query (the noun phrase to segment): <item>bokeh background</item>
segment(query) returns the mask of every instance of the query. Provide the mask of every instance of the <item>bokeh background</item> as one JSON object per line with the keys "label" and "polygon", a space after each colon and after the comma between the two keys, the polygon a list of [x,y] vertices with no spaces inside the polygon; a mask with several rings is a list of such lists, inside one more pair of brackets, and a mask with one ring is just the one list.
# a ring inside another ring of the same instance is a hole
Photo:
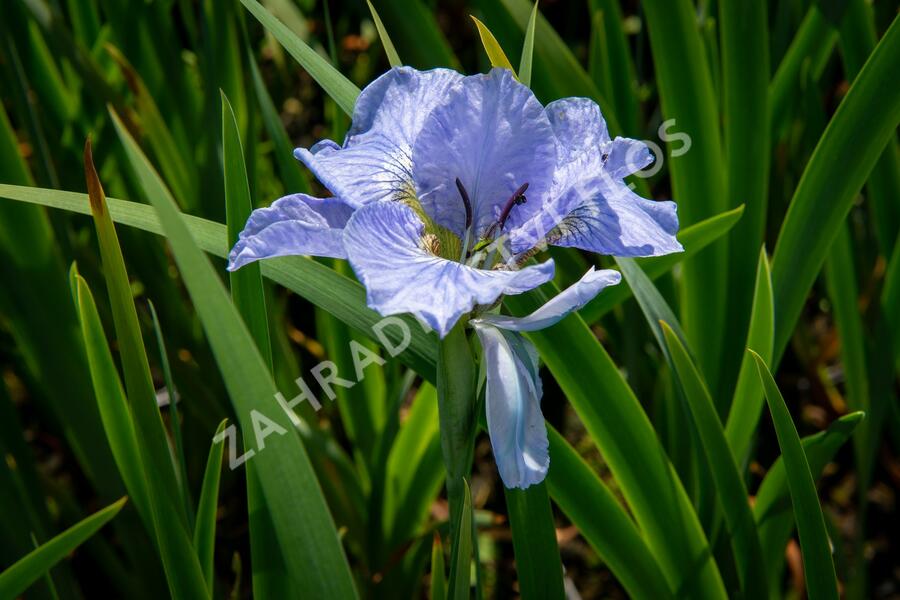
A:
{"label": "bokeh background", "polygon": [[[96,164],[108,196],[144,202],[138,183],[128,167],[107,112],[108,105],[119,112],[185,212],[224,223],[220,88],[233,106],[244,147],[253,204],[259,207],[288,192],[326,192],[289,154],[293,146],[307,147],[323,138],[342,139],[350,119],[239,3],[226,0],[5,0],[0,8],[0,183],[85,192],[81,155],[85,138],[92,136]],[[0,453],[0,567],[6,566],[52,536],[120,496],[123,490],[101,426],[66,272],[73,260],[93,290],[108,333],[113,329],[94,230],[89,217],[0,200]],[[899,205],[895,130],[888,145],[894,151],[855,199],[823,268],[807,297],[776,375],[801,437],[818,432],[855,408],[876,414],[862,447],[849,442],[834,453],[818,478],[818,490],[832,539],[841,589],[848,597],[900,598],[900,520],[898,514],[900,431],[897,374],[881,311],[900,312],[880,301],[896,244]],[[745,60],[764,64],[766,95],[774,105],[769,121],[746,123],[747,144],[758,144],[754,131],[769,128],[768,146],[753,158],[764,181],[747,199],[732,190],[716,200],[677,197],[685,226],[746,203],[750,229],[731,231],[748,243],[742,279],[720,278],[696,294],[722,295],[723,313],[691,327],[722,347],[703,363],[714,398],[729,397],[741,361],[759,246],[772,251],[796,188],[821,135],[873,44],[897,16],[897,2],[768,1],[765,52]],[[362,594],[368,597],[426,596],[431,531],[447,521],[435,414],[421,414],[420,430],[405,433],[418,499],[413,511],[383,515],[374,457],[386,423],[408,424],[413,400],[435,392],[395,361],[309,419],[305,440],[338,525]],[[602,98],[622,134],[665,145],[658,132],[663,120],[675,116],[669,130],[690,135],[694,152],[704,152],[720,129],[694,130],[691,116],[667,113],[652,42],[644,7],[634,0],[542,0],[532,88],[543,102],[570,95]],[[235,421],[221,376],[163,238],[124,226],[117,227],[167,428],[178,418],[188,493],[196,501],[215,427],[223,417]],[[470,14],[488,25],[514,65],[518,65],[530,4],[516,0],[372,0],[404,63],[420,68],[447,66],[473,74],[491,68]],[[25,593],[27,598],[163,597],[167,592],[158,558],[132,507]],[[677,467],[685,436],[682,423],[665,408],[676,395],[664,355],[634,298],[609,307],[589,306],[583,314],[645,408]],[[390,67],[368,7],[361,0],[267,0],[265,6],[360,88]],[[325,358],[339,361],[349,339],[360,335],[296,294],[269,283],[267,290],[276,380],[281,390],[294,394],[294,379]],[[506,504],[486,435],[477,442],[472,484],[485,597],[514,597],[519,590]],[[222,471],[215,543],[216,597],[250,597],[251,558],[244,471]],[[568,589],[584,598],[627,597],[598,554],[560,510],[553,511]],[[616,481],[552,375],[544,370],[544,415],[615,492]],[[699,0],[692,9],[717,111],[725,106],[719,3]],[[768,411],[763,410],[745,473],[751,497],[780,452]],[[785,597],[802,597],[804,586],[796,536],[783,547],[786,568],[776,587]],[[676,313],[685,300],[683,271],[679,265],[655,282]],[[174,416],[148,302],[157,310],[180,410]],[[639,183],[655,199],[675,196],[666,154],[659,172]],[[562,285],[598,258],[569,252],[556,254]],[[372,522],[409,519],[410,538],[372,540]],[[391,454],[392,468],[401,468],[408,457]],[[352,277],[347,265],[329,265]]]}

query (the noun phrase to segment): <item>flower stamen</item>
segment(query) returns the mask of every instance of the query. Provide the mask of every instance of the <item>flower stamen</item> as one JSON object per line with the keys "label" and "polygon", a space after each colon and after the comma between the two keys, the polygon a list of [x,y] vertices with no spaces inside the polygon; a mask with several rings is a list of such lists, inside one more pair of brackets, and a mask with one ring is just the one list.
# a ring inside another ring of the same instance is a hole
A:
{"label": "flower stamen", "polygon": [[457,176],[455,183],[464,205],[465,211],[465,229],[459,262],[464,263],[468,256],[468,248],[470,239],[470,235],[473,218],[473,214],[471,202],[467,191],[459,178]]}

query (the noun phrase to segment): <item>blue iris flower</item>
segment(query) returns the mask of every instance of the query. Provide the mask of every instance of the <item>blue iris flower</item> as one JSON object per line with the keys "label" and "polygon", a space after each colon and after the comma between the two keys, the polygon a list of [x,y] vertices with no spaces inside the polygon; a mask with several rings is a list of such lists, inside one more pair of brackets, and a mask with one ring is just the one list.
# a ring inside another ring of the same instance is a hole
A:
{"label": "blue iris flower", "polygon": [[342,146],[328,139],[294,153],[334,195],[323,199],[295,193],[253,212],[229,257],[230,271],[262,258],[289,255],[312,255],[347,259],[367,291],[367,304],[384,316],[410,312],[443,336],[467,314],[483,346],[486,369],[486,409],[490,437],[501,477],[507,487],[525,488],[544,479],[549,463],[547,435],[540,409],[541,388],[537,352],[521,332],[549,327],[621,279],[617,271],[593,270],[531,315],[519,319],[498,314],[496,308],[504,295],[524,293],[554,278],[553,259],[534,264],[533,257],[548,245],[565,246],[616,256],[655,256],[683,250],[675,236],[678,226],[675,203],[650,201],[635,194],[622,180],[654,160],[645,143],[618,137],[612,140],[597,104],[585,98],[567,98],[544,105],[505,68],[469,77],[445,68],[422,72],[404,66],[390,70],[361,91],[355,106],[352,125]]}

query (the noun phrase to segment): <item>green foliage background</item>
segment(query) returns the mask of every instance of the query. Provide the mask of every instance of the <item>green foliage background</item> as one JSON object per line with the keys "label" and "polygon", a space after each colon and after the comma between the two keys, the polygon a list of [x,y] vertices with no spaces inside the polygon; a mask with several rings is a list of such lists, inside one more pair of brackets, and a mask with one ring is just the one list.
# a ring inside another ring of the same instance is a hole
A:
{"label": "green foliage background", "polygon": [[[900,150],[900,27],[896,3],[859,1],[545,0],[534,10],[529,0],[7,0],[0,21],[0,424],[0,598],[136,598],[563,597],[573,587],[584,597],[895,598],[900,592],[897,497],[900,486]],[[511,65],[544,103],[566,96],[587,96],[599,102],[613,133],[658,143],[659,172],[632,182],[644,196],[678,201],[684,254],[648,259],[612,259],[556,248],[557,281],[503,303],[513,315],[528,312],[594,265],[621,269],[624,281],[549,330],[529,334],[541,355],[551,458],[548,480],[523,492],[502,488],[485,434],[463,456],[441,454],[454,422],[445,409],[457,398],[480,422],[465,332],[457,331],[441,343],[412,322],[410,346],[393,359],[371,332],[380,317],[365,306],[363,290],[344,261],[285,257],[226,274],[223,259],[250,211],[290,192],[325,193],[290,153],[325,137],[342,140],[359,89],[394,64],[478,71]],[[297,395],[295,380],[327,358],[344,378],[354,378],[352,340],[387,360],[314,412],[307,401],[287,416],[273,397]],[[211,443],[215,434],[237,430],[253,459],[230,471],[228,444]],[[254,409],[272,419],[265,449],[253,440]]]}

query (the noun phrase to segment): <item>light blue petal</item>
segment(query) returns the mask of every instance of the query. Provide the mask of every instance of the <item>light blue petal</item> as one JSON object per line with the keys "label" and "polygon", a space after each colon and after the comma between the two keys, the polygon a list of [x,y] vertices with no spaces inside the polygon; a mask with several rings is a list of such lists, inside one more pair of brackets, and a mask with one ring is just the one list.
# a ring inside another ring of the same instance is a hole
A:
{"label": "light blue petal", "polygon": [[580,198],[580,202],[559,224],[560,238],[551,240],[552,245],[574,247],[597,253],[621,257],[636,257],[657,256],[684,251],[676,236],[679,228],[676,203],[669,201],[655,201],[645,199],[633,192],[629,186],[606,175],[584,182],[582,186],[569,192]]}
{"label": "light blue petal", "polygon": [[546,428],[540,408],[542,387],[539,375],[537,354],[532,344],[519,334],[500,330],[490,325],[482,323],[474,326],[483,348],[486,373],[486,414],[489,435],[499,473],[506,487],[523,489],[543,481],[549,468],[549,447]]}
{"label": "light blue petal", "polygon": [[408,67],[397,67],[387,72],[362,90],[354,108],[352,124],[342,147],[329,140],[318,143],[308,150],[301,148],[295,149],[295,157],[303,162],[330,191],[356,208],[370,201],[408,197],[414,190],[411,179],[412,145],[432,109],[448,97],[449,91],[464,77],[453,70],[441,69],[421,72]]}
{"label": "light blue petal", "polygon": [[280,198],[269,207],[253,211],[229,256],[228,270],[232,271],[258,259],[289,255],[310,255],[339,258],[347,257],[343,247],[342,231],[354,209],[337,198],[316,198],[301,193]]}
{"label": "light blue petal", "polygon": [[621,279],[621,274],[614,270],[596,270],[592,266],[579,281],[568,287],[535,311],[524,317],[515,317],[488,313],[471,323],[476,324],[485,323],[502,329],[521,332],[536,331],[552,326],[568,315],[584,306],[606,287],[618,284]]}
{"label": "light blue petal", "polygon": [[475,240],[497,219],[503,206],[517,188],[528,182],[527,202],[514,207],[507,222],[506,230],[512,229],[540,210],[541,205],[548,197],[557,160],[556,145],[551,126],[543,108],[530,89],[518,82],[507,69],[494,69],[489,73],[467,77],[450,91],[447,101],[434,109],[424,124],[413,148],[413,173],[420,202],[425,210],[434,220],[463,237],[466,214],[454,180],[458,177],[467,190],[472,202]]}
{"label": "light blue petal", "polygon": [[[624,183],[623,178],[649,165],[654,159],[645,143],[622,137],[610,139],[606,123],[597,104],[585,98],[568,98],[548,104],[546,111],[557,139],[560,157],[550,201],[545,204],[541,212],[511,234],[511,250],[516,253],[526,251],[545,239],[551,244],[578,247],[590,251],[619,256],[652,256],[682,250],[675,237],[678,227],[674,204],[649,201],[638,196]],[[553,229],[561,224],[561,234]]]}
{"label": "light blue petal", "polygon": [[605,164],[605,168],[612,178],[620,180],[647,167],[655,160],[646,143],[635,139],[616,137],[612,143]]}
{"label": "light blue petal", "polygon": [[545,239],[551,245],[575,247],[592,252],[622,257],[658,256],[684,250],[676,237],[678,230],[677,208],[675,202],[647,200],[634,193],[628,185],[604,173],[599,176],[585,180],[567,190],[557,201],[546,206],[542,214],[535,217],[511,234],[510,242],[513,253],[524,252]]}
{"label": "light blue petal", "polygon": [[422,240],[424,224],[412,209],[400,203],[381,202],[367,205],[355,212],[344,231],[344,245],[353,269],[366,288],[368,305],[384,316],[403,313],[411,313],[421,318],[443,337],[464,314],[471,311],[476,304],[491,304],[503,294],[516,294],[533,289],[553,278],[554,269],[553,260],[517,271],[477,269],[436,256],[425,249]]}

